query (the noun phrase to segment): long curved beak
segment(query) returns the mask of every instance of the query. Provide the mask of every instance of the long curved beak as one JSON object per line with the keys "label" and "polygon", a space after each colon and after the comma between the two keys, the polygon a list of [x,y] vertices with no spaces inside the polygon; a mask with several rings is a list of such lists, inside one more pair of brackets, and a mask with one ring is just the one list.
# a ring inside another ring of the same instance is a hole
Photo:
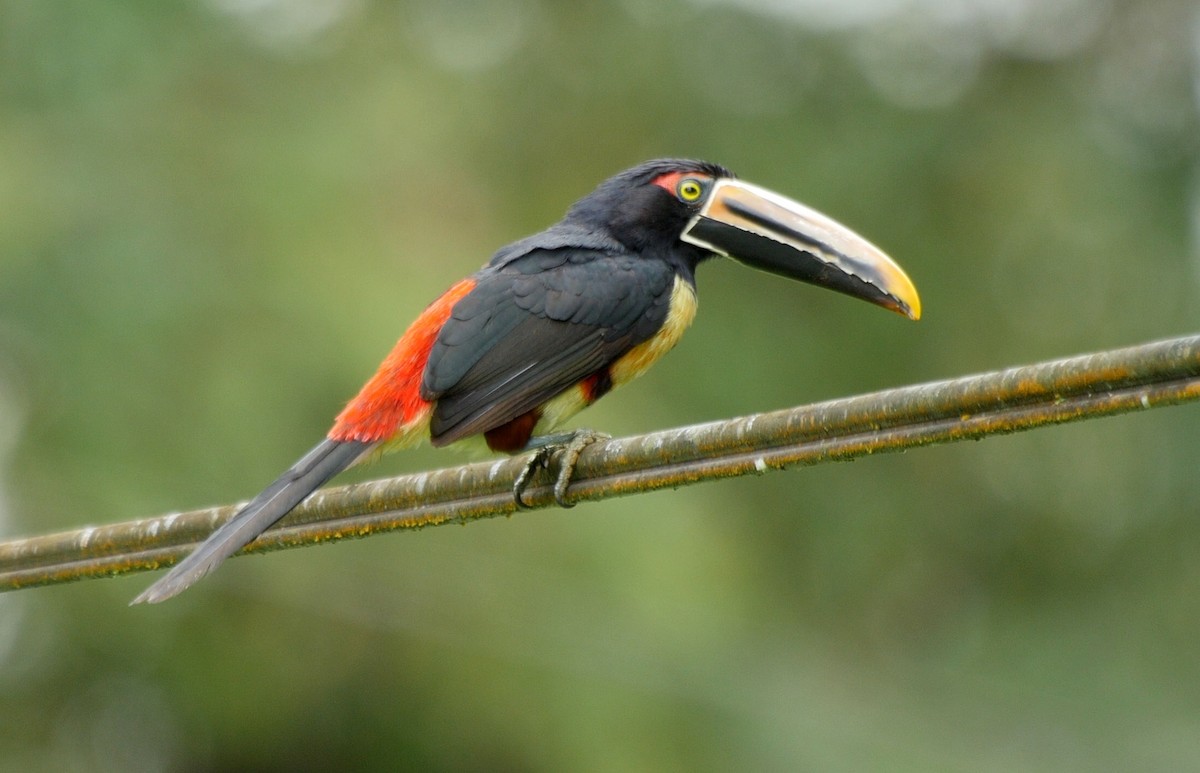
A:
{"label": "long curved beak", "polygon": [[902,269],[878,248],[849,229],[817,211],[764,188],[733,179],[724,178],[715,181],[705,204],[684,229],[682,240],[764,271],[813,284],[866,300],[916,320],[921,315],[921,304],[915,286]]}

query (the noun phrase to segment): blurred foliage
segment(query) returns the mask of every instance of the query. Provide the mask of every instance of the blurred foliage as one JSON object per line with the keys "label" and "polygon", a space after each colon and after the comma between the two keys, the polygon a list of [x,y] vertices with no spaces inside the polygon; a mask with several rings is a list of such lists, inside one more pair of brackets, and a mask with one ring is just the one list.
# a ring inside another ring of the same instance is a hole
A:
{"label": "blurred foliage", "polygon": [[[913,274],[927,312],[919,326],[846,299],[723,264],[701,270],[702,309],[694,329],[662,364],[582,417],[587,424],[620,435],[1191,332],[1200,326],[1199,16],[1188,2],[726,0],[557,4],[536,0],[383,4],[361,0],[210,0],[187,3],[0,0],[0,534],[31,534],[247,498],[311,444],[423,304],[506,242],[545,226],[607,174],[656,155],[703,156],[830,213],[879,242]],[[430,769],[519,770],[967,770],[1191,769],[1200,755],[1198,411],[1184,408],[581,507],[577,510],[233,561],[203,585],[164,607],[127,609],[144,576],[0,595],[0,769],[12,771]],[[422,451],[392,457],[368,475],[456,463],[454,453]]]}

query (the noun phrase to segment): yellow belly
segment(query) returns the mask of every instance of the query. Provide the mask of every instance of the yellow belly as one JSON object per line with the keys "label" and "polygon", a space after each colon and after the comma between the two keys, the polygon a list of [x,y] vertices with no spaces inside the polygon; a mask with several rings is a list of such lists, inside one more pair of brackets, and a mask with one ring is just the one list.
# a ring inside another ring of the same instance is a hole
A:
{"label": "yellow belly", "polygon": [[610,374],[614,387],[628,382],[639,376],[676,345],[686,330],[693,322],[697,308],[697,299],[693,286],[681,277],[676,275],[670,301],[668,315],[662,327],[653,337],[639,344],[610,366]]}

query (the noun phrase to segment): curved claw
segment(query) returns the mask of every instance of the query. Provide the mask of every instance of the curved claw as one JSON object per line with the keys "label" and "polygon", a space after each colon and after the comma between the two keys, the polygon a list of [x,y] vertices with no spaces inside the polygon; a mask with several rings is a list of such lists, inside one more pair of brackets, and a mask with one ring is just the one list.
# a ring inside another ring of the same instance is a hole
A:
{"label": "curved claw", "polygon": [[515,480],[512,491],[517,510],[526,510],[531,509],[531,505],[527,504],[523,499],[524,492],[530,483],[535,472],[540,468],[548,468],[548,460],[556,446],[551,445],[544,445],[537,449]]}
{"label": "curved claw", "polygon": [[567,491],[572,479],[578,459],[586,447],[600,440],[611,439],[610,435],[586,429],[580,429],[568,434],[548,436],[532,439],[527,447],[536,448],[535,452],[525,467],[515,480],[513,488],[514,500],[518,509],[529,509],[530,505],[524,502],[523,495],[537,469],[549,469],[551,460],[557,456],[556,464],[558,469],[553,491],[555,502],[561,507],[570,509],[576,505],[567,498]]}
{"label": "curved claw", "polygon": [[567,490],[572,480],[577,462],[581,454],[586,447],[598,441],[611,439],[610,435],[585,429],[574,431],[567,443],[562,448],[562,454],[558,461],[559,471],[554,487],[554,498],[559,507],[568,508],[574,507],[575,503],[567,499]]}

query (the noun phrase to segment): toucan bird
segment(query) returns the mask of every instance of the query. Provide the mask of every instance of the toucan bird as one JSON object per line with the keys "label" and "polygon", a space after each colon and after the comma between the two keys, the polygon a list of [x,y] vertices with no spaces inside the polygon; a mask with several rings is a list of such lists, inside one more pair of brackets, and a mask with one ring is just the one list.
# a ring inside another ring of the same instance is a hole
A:
{"label": "toucan bird", "polygon": [[[341,412],[325,438],[169,572],[136,598],[135,602],[159,602],[179,594],[269,527],[337,473],[383,450],[412,446],[427,438],[437,447],[480,435],[493,451],[512,453],[541,448],[537,460],[544,462],[545,434],[579,410],[642,373],[676,344],[696,313],[696,266],[708,259],[724,255],[756,268],[858,297],[917,320],[921,306],[915,287],[900,267],[869,242],[824,215],[776,193],[739,180],[725,167],[703,161],[666,159],[647,162],[613,176],[568,209],[560,223],[500,249],[482,269],[452,286],[417,317],[372,377]],[[555,492],[563,506],[573,464],[588,436],[568,437]],[[513,486],[518,506],[532,464]]]}

